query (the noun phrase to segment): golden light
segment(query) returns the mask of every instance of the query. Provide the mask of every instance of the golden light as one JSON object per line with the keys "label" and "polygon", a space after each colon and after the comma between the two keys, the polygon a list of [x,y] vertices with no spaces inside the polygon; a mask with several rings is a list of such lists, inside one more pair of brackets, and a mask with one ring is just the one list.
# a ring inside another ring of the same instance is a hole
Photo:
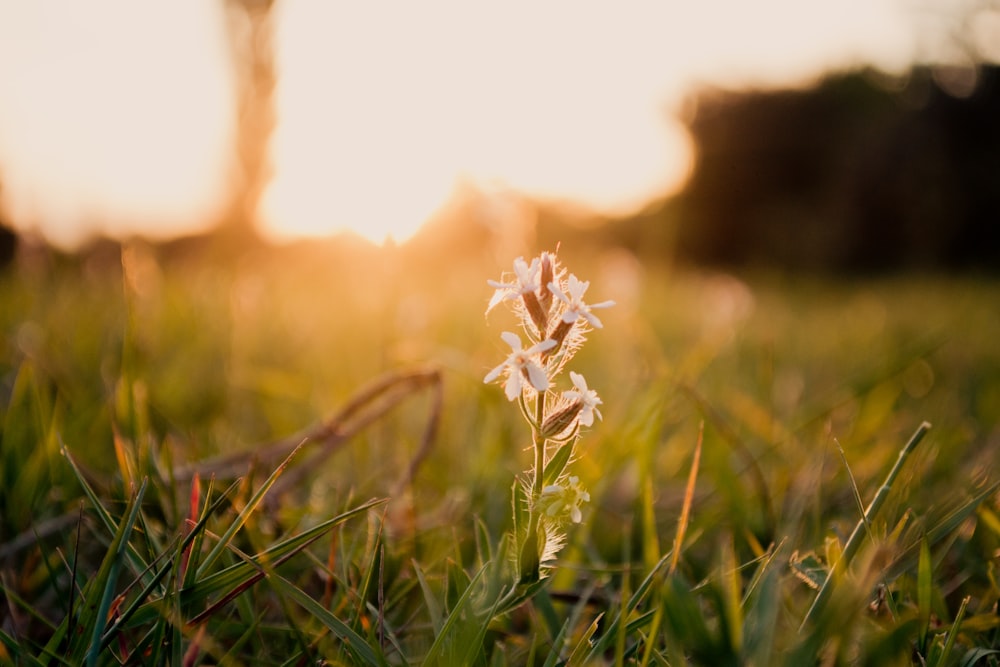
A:
{"label": "golden light", "polygon": [[[892,0],[846,0],[837,4],[770,0],[749,4],[733,0],[707,4],[536,2],[524,0],[484,4],[445,0],[398,4],[281,0],[276,3],[277,123],[270,143],[271,178],[258,211],[265,235],[280,240],[350,229],[381,243],[388,236],[402,242],[447,203],[458,182],[496,184],[537,198],[570,200],[603,212],[625,212],[669,192],[683,181],[692,154],[686,134],[672,115],[690,86],[703,81],[732,85],[799,82],[828,67],[873,62],[889,68],[905,66],[913,54],[913,39]],[[182,0],[155,6],[122,0],[95,0],[82,5],[67,0],[59,3],[0,3],[0,182],[7,216],[22,227],[36,223],[51,236],[70,242],[91,232],[165,234],[208,223],[226,198],[234,161],[234,93],[221,3]]]}
{"label": "golden light", "polygon": [[69,247],[94,232],[125,234],[140,228],[151,235],[174,234],[206,224],[206,212],[219,204],[226,177],[226,154],[230,141],[231,92],[216,20],[194,0],[143,6],[126,0],[101,0],[87,3],[4,3],[0,12],[0,181],[6,211],[11,219],[41,226],[49,237]]}

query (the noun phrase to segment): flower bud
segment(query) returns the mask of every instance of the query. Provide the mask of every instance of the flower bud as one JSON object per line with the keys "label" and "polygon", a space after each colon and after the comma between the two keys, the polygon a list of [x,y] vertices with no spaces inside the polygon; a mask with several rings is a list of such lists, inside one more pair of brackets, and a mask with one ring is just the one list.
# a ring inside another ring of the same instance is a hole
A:
{"label": "flower bud", "polygon": [[548,338],[555,341],[555,345],[544,352],[542,357],[543,361],[559,350],[563,342],[573,326],[574,322],[567,322],[563,319],[560,319],[558,325],[551,333]]}
{"label": "flower bud", "polygon": [[584,405],[582,400],[577,400],[568,403],[545,418],[540,430],[540,435],[546,439],[554,438],[564,432],[574,423],[581,411]]}
{"label": "flower bud", "polygon": [[549,312],[553,300],[553,296],[549,285],[554,279],[554,257],[552,253],[546,252],[541,253],[541,262],[540,291],[539,302],[541,307],[545,313]]}
{"label": "flower bud", "polygon": [[534,291],[522,293],[522,301],[533,322],[540,337],[544,337],[547,329],[548,323],[547,309],[543,309]]}

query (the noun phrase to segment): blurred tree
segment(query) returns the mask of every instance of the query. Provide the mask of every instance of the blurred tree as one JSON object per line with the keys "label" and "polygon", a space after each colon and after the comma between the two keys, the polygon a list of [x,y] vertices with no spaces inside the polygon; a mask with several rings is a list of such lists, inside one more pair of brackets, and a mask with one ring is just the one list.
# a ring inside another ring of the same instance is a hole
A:
{"label": "blurred tree", "polygon": [[6,266],[12,262],[16,254],[18,237],[14,230],[6,225],[3,216],[4,211],[3,204],[3,189],[2,182],[0,182],[0,270],[3,270]]}
{"label": "blurred tree", "polygon": [[662,208],[661,219],[679,218],[676,253],[683,259],[732,265],[749,263],[818,270],[879,270],[909,267],[931,268],[1000,267],[1000,124],[1000,67],[981,66],[974,89],[960,96],[942,84],[937,68],[917,67],[901,82],[869,71],[830,76],[813,89],[757,92],[704,91],[696,100],[697,109],[689,124],[699,155],[686,190]]}
{"label": "blurred tree", "polygon": [[271,176],[269,145],[275,124],[274,98],[276,79],[274,34],[274,0],[223,0],[228,34],[232,52],[237,100],[236,141],[237,160],[231,201],[225,212],[220,231],[227,241],[250,241],[258,238],[256,225],[258,209],[262,194]]}

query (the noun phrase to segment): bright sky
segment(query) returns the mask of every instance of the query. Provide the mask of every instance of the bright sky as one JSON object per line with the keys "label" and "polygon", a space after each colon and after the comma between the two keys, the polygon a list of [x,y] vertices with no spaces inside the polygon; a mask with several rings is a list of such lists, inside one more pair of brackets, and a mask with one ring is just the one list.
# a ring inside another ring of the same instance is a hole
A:
{"label": "bright sky", "polygon": [[[680,185],[691,154],[683,129],[671,117],[688,86],[702,81],[726,85],[785,85],[808,80],[823,70],[870,62],[895,71],[904,68],[918,48],[914,20],[904,0],[735,0],[616,2],[513,0],[490,3],[461,0],[343,3],[320,0],[278,0],[279,124],[272,141],[274,175],[261,214],[273,237],[353,229],[378,241],[389,234],[402,241],[447,201],[458,182],[498,184],[538,197],[570,199],[602,211],[624,211]],[[232,159],[232,87],[221,1],[175,0],[165,4],[127,0],[0,0],[0,200],[8,220],[23,228],[37,228],[61,244],[73,244],[94,231],[162,235],[196,228],[220,207]]]}

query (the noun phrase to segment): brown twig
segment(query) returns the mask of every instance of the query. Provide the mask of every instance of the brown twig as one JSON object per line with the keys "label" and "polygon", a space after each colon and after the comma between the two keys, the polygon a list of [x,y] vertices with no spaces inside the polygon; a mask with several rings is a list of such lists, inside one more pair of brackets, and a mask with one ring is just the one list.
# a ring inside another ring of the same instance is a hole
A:
{"label": "brown twig", "polygon": [[420,465],[429,454],[436,436],[443,400],[443,389],[440,370],[435,367],[419,367],[385,374],[358,389],[335,415],[326,421],[304,432],[253,448],[247,451],[223,456],[176,470],[174,475],[178,481],[190,480],[194,474],[213,475],[219,478],[239,476],[255,465],[272,465],[286,457],[298,444],[321,445],[293,470],[288,471],[273,489],[276,494],[297,484],[316,467],[317,463],[327,458],[354,436],[381,418],[410,396],[428,387],[433,391],[430,414],[418,449],[392,490],[396,494],[411,483]]}

